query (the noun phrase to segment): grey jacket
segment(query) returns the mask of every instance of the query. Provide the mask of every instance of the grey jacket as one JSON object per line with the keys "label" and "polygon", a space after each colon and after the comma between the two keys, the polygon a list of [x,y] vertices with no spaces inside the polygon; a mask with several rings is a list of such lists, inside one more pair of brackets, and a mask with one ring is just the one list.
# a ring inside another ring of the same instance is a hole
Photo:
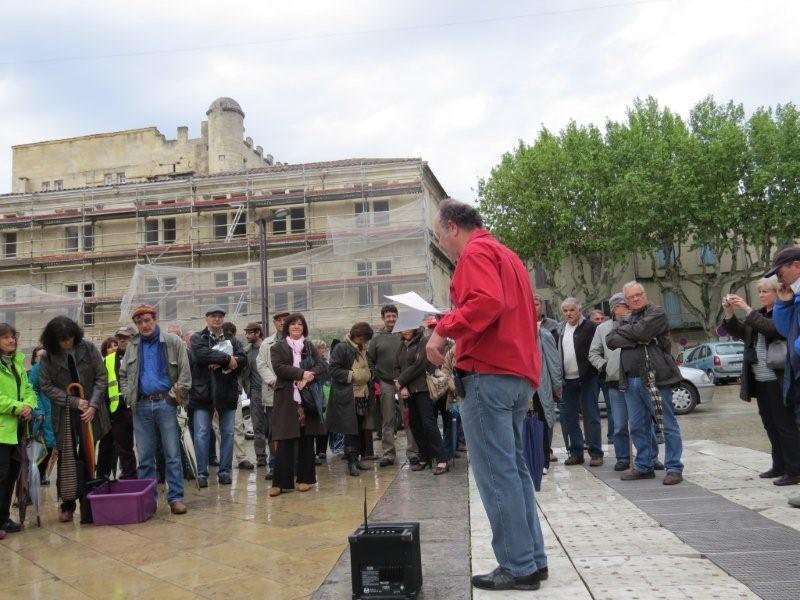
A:
{"label": "grey jacket", "polygon": [[393,382],[394,378],[394,370],[396,358],[402,344],[402,340],[399,333],[392,333],[384,328],[370,340],[367,351],[367,356],[370,367],[376,377],[385,382]]}
{"label": "grey jacket", "polygon": [[[183,400],[187,400],[192,386],[192,380],[187,348],[179,336],[161,331],[159,340],[164,351],[171,385],[178,388]],[[140,344],[141,336],[137,333],[131,339],[120,365],[119,376],[119,382],[120,392],[135,415],[138,396]],[[170,397],[170,403],[176,404]]]}
{"label": "grey jacket", "polygon": [[538,343],[542,358],[542,367],[540,377],[540,384],[537,390],[539,401],[544,411],[545,418],[550,428],[554,426],[556,416],[555,407],[554,392],[560,396],[563,386],[563,376],[560,357],[554,336],[547,334],[538,336]]}
{"label": "grey jacket", "polygon": [[[257,361],[261,346],[256,347],[249,343],[244,346],[244,351],[247,358],[247,363],[244,368],[240,371],[239,377],[241,386],[245,393],[251,401],[260,401],[263,390],[263,385],[261,376],[257,366]],[[253,390],[252,385],[254,380],[259,385],[258,398],[253,398]]]}
{"label": "grey jacket", "polygon": [[596,369],[601,373],[605,373],[605,381],[619,382],[620,360],[620,349],[609,349],[606,342],[606,338],[608,334],[612,329],[614,325],[614,320],[607,320],[602,323],[596,328],[589,352],[589,360]]}
{"label": "grey jacket", "polygon": [[[100,351],[90,342],[84,338],[75,348],[74,353],[79,383],[83,386],[88,404],[96,409],[95,417],[91,423],[95,440],[99,440],[110,430],[111,426],[107,403],[107,373]],[[77,401],[74,396],[67,396],[66,387],[73,382],[68,363],[67,355],[63,353],[53,354],[46,353],[43,357],[39,375],[40,391],[52,401],[52,423],[55,435],[61,440],[62,413],[67,406],[77,411]]]}
{"label": "grey jacket", "polygon": [[263,405],[267,407],[272,407],[274,403],[274,394],[277,377],[272,367],[271,354],[271,348],[279,341],[274,333],[262,341],[257,358],[256,367],[262,380],[262,388],[261,397]]}

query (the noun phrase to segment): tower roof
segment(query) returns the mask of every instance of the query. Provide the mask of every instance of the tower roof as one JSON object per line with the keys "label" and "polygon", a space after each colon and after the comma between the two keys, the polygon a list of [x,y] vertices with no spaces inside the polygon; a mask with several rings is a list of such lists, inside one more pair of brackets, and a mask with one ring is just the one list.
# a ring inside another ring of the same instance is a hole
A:
{"label": "tower roof", "polygon": [[214,112],[229,111],[238,113],[244,118],[244,113],[238,102],[231,98],[227,97],[220,97],[212,102],[206,114],[207,116]]}

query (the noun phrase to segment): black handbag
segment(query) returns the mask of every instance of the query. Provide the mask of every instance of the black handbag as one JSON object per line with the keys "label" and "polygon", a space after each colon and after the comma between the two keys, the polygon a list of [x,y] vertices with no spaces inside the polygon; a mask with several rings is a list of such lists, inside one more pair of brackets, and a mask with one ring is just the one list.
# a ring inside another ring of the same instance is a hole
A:
{"label": "black handbag", "polygon": [[301,401],[301,405],[307,417],[308,416],[320,416],[316,401],[309,385],[300,390]]}
{"label": "black handbag", "polygon": [[784,371],[788,349],[786,340],[779,339],[781,340],[775,340],[768,345],[767,350],[767,355],[766,359],[767,367],[773,370],[780,371]]}

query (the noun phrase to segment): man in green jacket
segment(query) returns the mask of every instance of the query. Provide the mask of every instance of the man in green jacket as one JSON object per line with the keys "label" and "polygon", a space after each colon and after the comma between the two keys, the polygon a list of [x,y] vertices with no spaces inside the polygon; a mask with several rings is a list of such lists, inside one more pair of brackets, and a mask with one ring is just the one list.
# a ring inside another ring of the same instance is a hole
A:
{"label": "man in green jacket", "polygon": [[[394,367],[396,358],[402,342],[399,334],[392,332],[398,317],[398,308],[394,305],[389,304],[382,307],[381,312],[384,328],[377,333],[370,342],[367,351],[367,356],[370,368],[381,384],[380,411],[382,418],[382,457],[379,464],[383,467],[394,464],[396,460],[395,435],[396,435],[398,406],[395,398],[396,394],[394,382]],[[417,457],[416,446],[409,428],[407,431],[407,456],[411,462]]]}

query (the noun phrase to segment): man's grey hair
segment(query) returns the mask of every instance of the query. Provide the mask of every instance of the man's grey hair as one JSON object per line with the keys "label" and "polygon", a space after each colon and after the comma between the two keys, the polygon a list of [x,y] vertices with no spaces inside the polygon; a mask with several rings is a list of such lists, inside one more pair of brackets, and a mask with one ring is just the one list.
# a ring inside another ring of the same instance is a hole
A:
{"label": "man's grey hair", "polygon": [[590,318],[593,315],[598,314],[604,317],[605,319],[605,314],[602,310],[598,309],[593,309],[589,314]]}
{"label": "man's grey hair", "polygon": [[641,288],[643,292],[645,291],[643,286],[637,281],[633,280],[628,282],[622,287],[623,294],[627,296],[626,292],[630,289],[631,289],[635,287]]}
{"label": "man's grey hair", "polygon": [[581,303],[574,297],[568,297],[563,300],[560,306],[562,310],[567,306],[575,306],[579,311],[583,308]]}
{"label": "man's grey hair", "polygon": [[440,202],[438,207],[440,223],[445,227],[449,221],[466,230],[472,230],[483,227],[482,217],[476,208],[470,205],[451,198],[448,198]]}

